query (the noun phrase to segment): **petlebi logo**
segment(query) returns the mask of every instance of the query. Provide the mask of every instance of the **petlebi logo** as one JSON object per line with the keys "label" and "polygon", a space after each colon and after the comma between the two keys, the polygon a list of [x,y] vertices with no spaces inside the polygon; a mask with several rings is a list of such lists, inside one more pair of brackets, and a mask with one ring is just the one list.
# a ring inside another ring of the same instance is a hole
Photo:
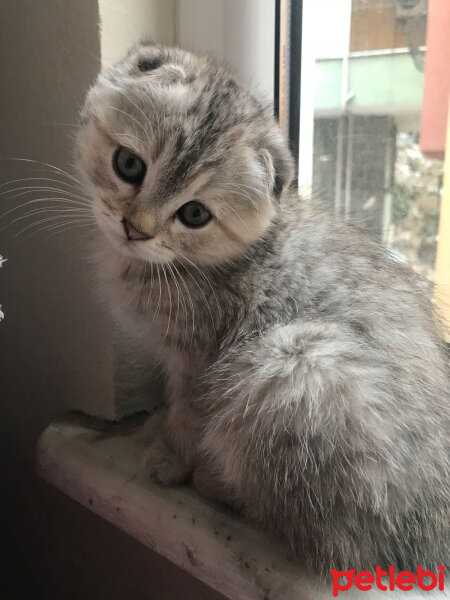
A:
{"label": "petlebi logo", "polygon": [[396,572],[394,567],[390,566],[386,572],[378,565],[374,573],[367,571],[362,571],[358,572],[354,569],[347,571],[339,571],[331,568],[331,573],[333,580],[333,596],[337,597],[339,593],[347,591],[354,587],[361,591],[368,591],[374,588],[385,592],[398,590],[403,591],[413,590],[415,586],[424,591],[434,591],[432,590],[444,591],[445,583],[445,565],[441,564],[437,566],[437,575],[435,572],[423,570],[422,566],[418,565],[416,573],[409,571],[404,571]]}

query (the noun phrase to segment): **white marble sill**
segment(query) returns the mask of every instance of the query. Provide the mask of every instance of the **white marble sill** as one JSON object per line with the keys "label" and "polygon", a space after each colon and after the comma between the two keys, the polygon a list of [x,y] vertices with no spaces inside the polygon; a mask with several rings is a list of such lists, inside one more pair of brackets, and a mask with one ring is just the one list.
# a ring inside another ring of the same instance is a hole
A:
{"label": "white marble sill", "polygon": [[[75,414],[69,414],[51,424],[41,435],[37,450],[37,471],[41,477],[86,507],[232,600],[312,600],[333,599],[331,587],[322,585],[304,571],[289,555],[287,549],[246,524],[225,509],[201,499],[190,486],[164,488],[149,480],[141,470],[141,457],[147,441],[143,433],[144,416],[136,416],[118,424],[110,424]],[[341,592],[338,597],[344,600],[363,598],[390,600],[398,594],[377,592],[357,592]],[[402,592],[402,598],[413,600],[417,593]]]}

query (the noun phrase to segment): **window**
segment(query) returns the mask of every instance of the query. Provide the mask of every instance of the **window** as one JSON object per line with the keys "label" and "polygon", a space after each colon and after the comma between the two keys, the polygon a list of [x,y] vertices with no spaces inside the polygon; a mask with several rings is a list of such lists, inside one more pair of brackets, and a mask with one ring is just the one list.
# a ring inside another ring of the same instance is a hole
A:
{"label": "window", "polygon": [[[283,64],[283,14],[286,21],[285,30],[295,37],[295,27],[301,30],[302,43],[301,64],[300,146],[298,157],[300,189],[312,192],[314,198],[326,208],[365,229],[374,238],[388,247],[395,258],[408,263],[421,275],[438,302],[441,312],[450,324],[450,218],[447,206],[450,201],[450,173],[445,186],[444,161],[450,81],[450,5],[447,0],[306,0],[299,3],[280,0],[280,72]],[[290,133],[289,121],[295,117],[283,105],[298,85],[292,80],[285,84],[280,75],[279,96],[281,126]],[[288,44],[284,64],[297,60],[295,43]],[[301,20],[294,12],[300,4]]]}

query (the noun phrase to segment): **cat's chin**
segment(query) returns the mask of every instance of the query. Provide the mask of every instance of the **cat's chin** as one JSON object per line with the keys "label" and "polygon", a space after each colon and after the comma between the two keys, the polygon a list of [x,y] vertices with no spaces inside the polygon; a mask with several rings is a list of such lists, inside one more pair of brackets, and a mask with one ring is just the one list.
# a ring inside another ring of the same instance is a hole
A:
{"label": "cat's chin", "polygon": [[174,253],[163,249],[160,252],[151,248],[145,248],[143,247],[145,243],[135,242],[130,242],[127,240],[121,240],[120,244],[116,242],[113,245],[116,250],[126,257],[131,258],[149,263],[162,264],[170,263],[175,257]]}

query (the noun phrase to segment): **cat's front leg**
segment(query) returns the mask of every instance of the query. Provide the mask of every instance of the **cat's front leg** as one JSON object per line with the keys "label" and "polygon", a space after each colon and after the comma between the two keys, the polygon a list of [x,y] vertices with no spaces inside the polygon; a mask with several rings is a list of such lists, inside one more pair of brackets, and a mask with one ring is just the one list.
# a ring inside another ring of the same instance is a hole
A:
{"label": "cat's front leg", "polygon": [[187,396],[177,399],[171,403],[166,413],[166,417],[161,425],[144,457],[144,463],[147,473],[164,485],[171,485],[184,483],[190,479],[196,462],[197,448],[200,433],[199,428],[200,418]]}
{"label": "cat's front leg", "polygon": [[164,434],[159,434],[145,453],[144,458],[145,470],[149,475],[163,485],[171,485],[182,484],[188,480],[192,471],[192,467],[188,464],[170,447]]}

